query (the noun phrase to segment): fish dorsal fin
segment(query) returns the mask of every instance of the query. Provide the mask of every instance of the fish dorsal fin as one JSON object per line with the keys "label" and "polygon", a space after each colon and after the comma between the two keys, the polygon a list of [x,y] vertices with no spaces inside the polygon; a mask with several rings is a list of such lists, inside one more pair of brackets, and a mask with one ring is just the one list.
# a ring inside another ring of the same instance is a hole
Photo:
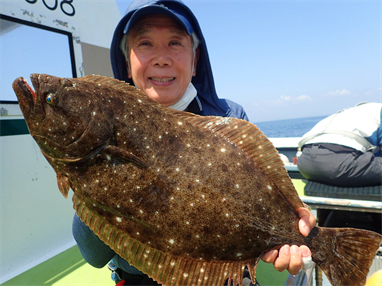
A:
{"label": "fish dorsal fin", "polygon": [[278,152],[269,139],[262,133],[258,127],[251,123],[240,119],[224,117],[200,116],[184,116],[186,121],[200,128],[210,130],[210,131],[219,135],[238,147],[271,179],[281,192],[285,198],[292,206],[295,210],[304,206],[298,195],[281,159]]}
{"label": "fish dorsal fin", "polygon": [[91,74],[93,75],[88,75],[84,77],[78,78],[76,79],[83,81],[89,82],[93,82],[99,85],[106,86],[112,88],[131,91],[141,93],[138,89],[126,82],[113,78],[99,75]]}
{"label": "fish dorsal fin", "polygon": [[107,87],[114,89],[119,90],[133,94],[137,99],[139,99],[148,104],[160,106],[160,104],[156,101],[148,96],[143,92],[139,89],[135,87],[124,81],[119,80],[114,78],[97,75],[93,74],[94,75],[89,75],[84,77],[78,78],[76,79],[87,82],[94,83],[100,86]]}
{"label": "fish dorsal fin", "polygon": [[114,250],[118,254],[132,265],[152,278],[163,286],[191,286],[198,285],[202,286],[211,285],[223,285],[226,280],[230,279],[228,285],[242,285],[242,280],[244,269],[246,264],[255,268],[259,259],[255,260],[241,261],[209,261],[175,256],[169,253],[158,250],[131,237],[110,223],[103,217],[97,214],[75,193],[72,198],[73,202],[73,207],[80,218],[97,236]]}

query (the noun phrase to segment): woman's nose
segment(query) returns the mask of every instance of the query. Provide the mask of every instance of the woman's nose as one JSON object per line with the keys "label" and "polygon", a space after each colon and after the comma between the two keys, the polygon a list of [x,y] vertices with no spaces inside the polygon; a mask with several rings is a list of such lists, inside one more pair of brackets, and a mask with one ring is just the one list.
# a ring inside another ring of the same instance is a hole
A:
{"label": "woman's nose", "polygon": [[154,52],[155,54],[153,58],[153,65],[160,66],[160,67],[167,66],[171,66],[172,62],[171,56],[167,48],[165,47],[157,47]]}

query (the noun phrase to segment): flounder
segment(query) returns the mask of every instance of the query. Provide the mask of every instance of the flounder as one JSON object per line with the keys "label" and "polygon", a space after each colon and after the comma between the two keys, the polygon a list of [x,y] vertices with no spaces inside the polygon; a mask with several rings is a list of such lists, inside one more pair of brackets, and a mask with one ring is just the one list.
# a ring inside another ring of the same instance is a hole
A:
{"label": "flounder", "polygon": [[62,78],[41,74],[31,74],[34,92],[23,78],[15,79],[13,86],[30,132],[40,147],[42,152],[57,174],[58,188],[66,198],[70,188],[74,191],[73,202],[78,216],[107,244],[124,259],[163,285],[223,285],[226,279],[241,286],[244,268],[248,266],[252,279],[261,256],[266,252],[285,244],[307,245],[312,251],[312,258],[323,271],[333,285],[364,285],[373,258],[382,240],[381,234],[364,230],[315,227],[307,238],[299,234],[297,208],[303,206],[286,171],[277,151],[272,144],[255,125],[239,119],[195,115],[163,107],[138,90],[121,81],[94,75],[76,79]]}

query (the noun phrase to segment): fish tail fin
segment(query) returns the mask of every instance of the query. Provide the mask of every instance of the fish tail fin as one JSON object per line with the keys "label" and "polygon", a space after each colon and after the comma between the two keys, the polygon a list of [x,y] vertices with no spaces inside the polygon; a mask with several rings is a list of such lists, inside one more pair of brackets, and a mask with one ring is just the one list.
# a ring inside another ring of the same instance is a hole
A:
{"label": "fish tail fin", "polygon": [[382,241],[382,236],[374,232],[365,230],[348,228],[323,228],[317,227],[310,233],[314,236],[320,236],[320,239],[312,239],[312,259],[321,269],[325,274],[332,285],[338,285],[345,286],[352,285],[356,286],[365,285],[368,273],[374,257]]}

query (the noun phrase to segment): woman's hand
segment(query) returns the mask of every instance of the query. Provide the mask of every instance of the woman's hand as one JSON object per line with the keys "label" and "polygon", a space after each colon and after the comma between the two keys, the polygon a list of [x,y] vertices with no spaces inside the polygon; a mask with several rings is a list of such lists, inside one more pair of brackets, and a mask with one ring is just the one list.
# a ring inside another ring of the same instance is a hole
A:
{"label": "woman's hand", "polygon": [[[288,245],[284,245],[278,250],[272,250],[264,254],[262,258],[263,261],[269,263],[273,263],[276,270],[280,271],[288,270],[289,274],[295,275],[299,273],[302,269],[303,265],[303,257],[307,257],[311,256],[311,251],[307,246],[303,245],[299,247],[295,245],[290,246]],[[316,220],[312,213],[306,207],[297,209],[300,218],[299,225],[299,229],[302,235],[308,236],[310,232],[316,224]]]}

